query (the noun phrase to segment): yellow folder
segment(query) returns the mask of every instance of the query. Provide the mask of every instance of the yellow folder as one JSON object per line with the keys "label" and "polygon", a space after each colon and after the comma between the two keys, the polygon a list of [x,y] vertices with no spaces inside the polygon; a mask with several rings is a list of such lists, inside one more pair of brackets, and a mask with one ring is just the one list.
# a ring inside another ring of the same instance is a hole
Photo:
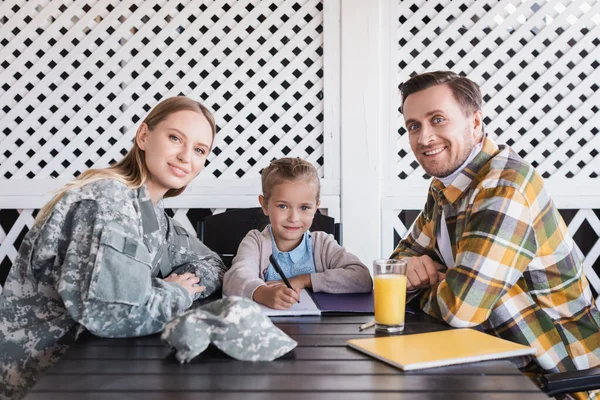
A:
{"label": "yellow folder", "polygon": [[534,348],[515,343],[471,329],[454,329],[444,331],[407,335],[390,336],[348,340],[347,345],[353,348],[394,366],[404,370],[413,370],[503,358],[533,355],[537,352]]}

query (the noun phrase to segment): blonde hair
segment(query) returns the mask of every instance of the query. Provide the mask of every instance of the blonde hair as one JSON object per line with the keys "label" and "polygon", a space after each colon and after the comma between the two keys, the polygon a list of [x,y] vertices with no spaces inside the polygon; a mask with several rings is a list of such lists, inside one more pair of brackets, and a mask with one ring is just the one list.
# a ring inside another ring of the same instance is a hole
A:
{"label": "blonde hair", "polygon": [[[103,179],[114,179],[124,184],[131,189],[137,189],[144,185],[149,175],[145,160],[145,152],[139,147],[135,138],[133,146],[123,159],[110,167],[99,169],[91,169],[84,172],[73,181],[68,183],[60,189],[49,202],[45,204],[36,217],[35,225],[45,221],[56,205],[69,190],[75,189]],[[149,131],[151,131],[171,114],[181,111],[194,111],[204,116],[208,121],[212,131],[213,141],[216,134],[216,123],[213,115],[204,105],[185,96],[176,96],[164,100],[155,106],[142,122],[147,125]],[[163,197],[174,197],[182,193],[186,187],[175,189],[169,189]]]}
{"label": "blonde hair", "polygon": [[307,161],[300,158],[293,158],[287,157],[274,160],[262,171],[261,176],[262,191],[264,199],[267,201],[271,195],[274,186],[285,181],[294,181],[303,180],[309,183],[315,183],[317,190],[316,200],[318,201],[320,197],[320,183],[317,170],[312,164]]}

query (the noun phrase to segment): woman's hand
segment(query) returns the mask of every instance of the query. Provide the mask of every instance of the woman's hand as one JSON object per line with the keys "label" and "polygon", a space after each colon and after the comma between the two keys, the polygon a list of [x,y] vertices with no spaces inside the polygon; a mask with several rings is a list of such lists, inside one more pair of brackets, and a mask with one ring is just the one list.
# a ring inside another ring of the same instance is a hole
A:
{"label": "woman's hand", "polygon": [[163,279],[166,282],[179,284],[186,289],[193,298],[195,294],[203,292],[205,290],[205,286],[199,285],[200,279],[192,273],[187,272],[180,275],[173,273]]}

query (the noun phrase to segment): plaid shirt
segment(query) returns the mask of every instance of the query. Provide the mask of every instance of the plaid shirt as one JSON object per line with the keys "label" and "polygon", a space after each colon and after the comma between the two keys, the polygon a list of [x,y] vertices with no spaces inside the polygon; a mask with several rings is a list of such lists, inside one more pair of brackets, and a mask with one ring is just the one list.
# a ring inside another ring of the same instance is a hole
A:
{"label": "plaid shirt", "polygon": [[543,186],[543,180],[531,165],[524,161],[507,146],[499,146],[486,137],[482,150],[446,188],[439,179],[433,179],[424,210],[420,213],[411,230],[394,251],[392,258],[428,255],[435,261],[443,263],[436,239],[443,209],[449,234],[455,266],[447,271],[445,279],[419,294],[421,305],[425,312],[456,327],[478,326],[487,332],[537,349],[536,362],[546,373],[589,368],[600,364],[600,313],[596,307],[581,263],[576,255],[574,244],[559,213]]}

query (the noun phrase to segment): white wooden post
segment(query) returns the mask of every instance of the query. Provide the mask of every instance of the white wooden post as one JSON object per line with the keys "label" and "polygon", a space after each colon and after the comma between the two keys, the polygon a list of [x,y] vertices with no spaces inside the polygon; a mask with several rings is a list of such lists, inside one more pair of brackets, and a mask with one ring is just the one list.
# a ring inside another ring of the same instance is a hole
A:
{"label": "white wooden post", "polygon": [[344,0],[341,5],[341,82],[341,211],[344,228],[344,245],[369,266],[373,259],[380,258],[381,194],[381,177],[382,159],[381,140],[388,126],[386,118],[388,111],[383,98],[388,93],[381,88],[386,80],[382,68],[384,57],[389,58],[382,32],[387,21],[382,14],[391,6],[387,0],[374,1]]}

